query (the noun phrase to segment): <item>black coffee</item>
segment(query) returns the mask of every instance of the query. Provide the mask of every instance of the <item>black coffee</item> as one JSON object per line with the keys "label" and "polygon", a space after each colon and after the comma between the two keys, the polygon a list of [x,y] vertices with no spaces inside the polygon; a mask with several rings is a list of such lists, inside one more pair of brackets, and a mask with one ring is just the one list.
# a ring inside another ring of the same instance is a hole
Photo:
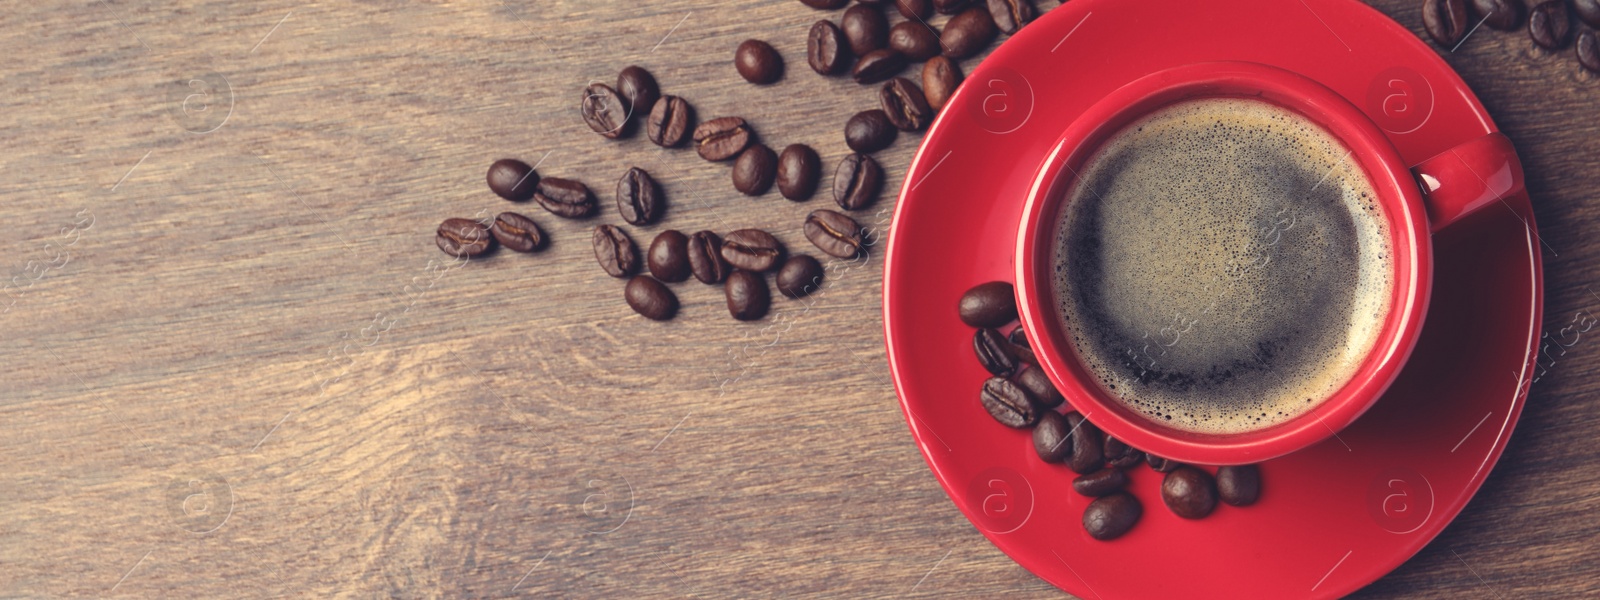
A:
{"label": "black coffee", "polygon": [[1240,433],[1280,424],[1316,406],[1349,380],[1372,349],[1388,312],[1392,281],[1388,226],[1369,180],[1343,143],[1326,130],[1291,111],[1258,99],[1210,98],[1170,105],[1141,118],[1111,137],[1081,169],[1056,228],[1053,285],[1061,316],[1080,359],[1107,392],[1136,412],[1180,430],[1210,433]]}

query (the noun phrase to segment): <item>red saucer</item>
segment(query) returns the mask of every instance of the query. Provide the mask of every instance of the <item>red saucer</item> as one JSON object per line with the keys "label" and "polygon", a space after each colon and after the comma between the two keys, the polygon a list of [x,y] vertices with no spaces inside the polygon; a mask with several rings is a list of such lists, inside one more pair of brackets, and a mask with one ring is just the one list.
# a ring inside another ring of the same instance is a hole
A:
{"label": "red saucer", "polygon": [[988,376],[971,354],[972,330],[956,318],[956,299],[973,284],[1013,278],[1014,234],[1034,171],[1062,130],[1083,110],[1116,87],[1156,70],[1199,61],[1248,60],[1294,70],[1328,85],[1368,112],[1411,164],[1497,129],[1471,91],[1427,45],[1377,11],[1352,0],[1258,0],[1164,1],[1078,0],[1058,7],[1005,43],[972,74],[931,129],[908,173],[890,236],[885,271],[884,312],[890,366],[911,431],[934,473],[959,508],[995,545],[1033,573],[1082,598],[1335,597],[1350,593],[1397,567],[1428,543],[1459,513],[1498,459],[1520,414],[1536,348],[1542,301],[1540,251],[1526,194],[1481,212],[1435,236],[1436,261],[1434,298],[1417,349],[1396,383],[1370,411],[1333,440],[1262,465],[1263,493],[1258,504],[1245,508],[1222,506],[1202,521],[1180,520],[1160,503],[1158,474],[1143,467],[1133,468],[1131,490],[1144,504],[1144,515],[1134,530],[1112,542],[1093,541],[1080,526],[1087,499],[1071,491],[1072,472],[1037,459],[1028,433],[997,424],[978,403],[979,384]]}

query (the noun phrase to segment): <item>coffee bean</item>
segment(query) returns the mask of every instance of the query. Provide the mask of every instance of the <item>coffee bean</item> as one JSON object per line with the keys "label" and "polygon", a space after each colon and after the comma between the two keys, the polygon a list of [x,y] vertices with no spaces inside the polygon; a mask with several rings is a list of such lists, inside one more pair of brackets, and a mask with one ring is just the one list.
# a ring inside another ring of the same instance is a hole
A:
{"label": "coffee bean", "polygon": [[1015,346],[1031,349],[1031,345],[1027,337],[1025,328],[1020,326],[1012,330],[1007,339],[1012,342]]}
{"label": "coffee bean", "polygon": [[1073,490],[1082,495],[1092,497],[1099,497],[1109,495],[1122,489],[1128,484],[1128,477],[1122,470],[1114,467],[1109,467],[1087,474],[1076,477],[1072,482]]}
{"label": "coffee bean", "polygon": [[688,257],[691,269],[696,279],[706,284],[715,284],[723,281],[730,268],[721,256],[721,239],[712,231],[700,231],[690,236],[688,244]]}
{"label": "coffee bean", "polygon": [[953,17],[945,24],[941,39],[944,56],[955,59],[961,59],[973,56],[985,49],[999,33],[987,8],[975,6],[967,9]]}
{"label": "coffee bean", "polygon": [[868,154],[888,147],[897,136],[897,130],[883,110],[874,109],[860,112],[850,118],[846,124],[844,134],[847,145],[856,152]]}
{"label": "coffee bean", "polygon": [[592,243],[596,258],[602,268],[611,276],[620,278],[632,275],[638,267],[638,255],[636,247],[630,237],[620,228],[608,224],[598,226],[593,230]]}
{"label": "coffee bean", "polygon": [[[1572,0],[1573,8],[1579,20],[1592,27],[1600,28],[1600,0]],[[1508,3],[1514,3],[1516,0],[1499,0]]]}
{"label": "coffee bean", "polygon": [[873,51],[886,47],[889,27],[886,17],[879,7],[858,4],[845,11],[840,20],[840,27],[849,43],[852,52],[858,56],[863,56]]}
{"label": "coffee bean", "polygon": [[537,203],[551,213],[567,218],[581,218],[590,215],[594,210],[596,203],[588,187],[580,182],[574,180],[546,177],[539,182],[534,198]]}
{"label": "coffee bean", "polygon": [[932,0],[935,10],[942,14],[956,14],[969,5],[970,0]]}
{"label": "coffee bean", "polygon": [[1069,468],[1078,474],[1086,474],[1099,469],[1104,462],[1102,434],[1096,426],[1086,420],[1079,414],[1074,412],[1066,415],[1069,426],[1073,433],[1073,452],[1068,461]]}
{"label": "coffee bean", "polygon": [[783,196],[789,200],[801,201],[811,198],[819,184],[821,163],[819,155],[811,148],[803,144],[792,144],[784,149],[779,156],[776,178],[776,184]]}
{"label": "coffee bean", "polygon": [[644,225],[652,223],[659,219],[664,210],[665,200],[658,184],[645,170],[635,167],[629,169],[619,181],[616,188],[616,204],[621,216],[626,222],[636,225]]}
{"label": "coffee bean", "polygon": [[1130,468],[1145,460],[1145,456],[1143,452],[1130,446],[1114,437],[1107,435],[1104,440],[1103,449],[1104,460],[1116,468]]}
{"label": "coffee bean", "polygon": [[994,281],[972,287],[962,295],[958,305],[958,313],[962,321],[971,327],[984,327],[997,328],[1017,319],[1018,314],[1014,289],[1012,283],[1001,281]]}
{"label": "coffee bean", "polygon": [[488,228],[477,221],[461,218],[452,218],[444,220],[436,230],[436,244],[442,251],[453,256],[470,258],[481,255],[489,250],[494,241]]}
{"label": "coffee bean", "polygon": [[1201,470],[1191,466],[1182,466],[1165,475],[1162,485],[1162,497],[1164,502],[1174,514],[1187,519],[1200,519],[1210,514],[1215,508],[1217,501],[1217,488],[1212,476]]}
{"label": "coffee bean", "polygon": [[653,143],[663,147],[676,147],[688,138],[693,114],[692,107],[682,98],[670,95],[661,97],[652,107],[647,123],[647,136]]}
{"label": "coffee bean", "polygon": [[1145,459],[1147,464],[1152,470],[1162,473],[1169,473],[1183,465],[1176,461],[1157,456],[1153,454],[1145,453]]}
{"label": "coffee bean", "polygon": [[492,164],[487,173],[487,183],[491,191],[505,199],[520,202],[532,198],[537,188],[540,178],[528,164],[514,159],[500,159]]}
{"label": "coffee bean", "polygon": [[901,15],[907,20],[918,21],[925,21],[931,18],[934,12],[932,0],[896,0],[896,6]]}
{"label": "coffee bean", "polygon": [[864,154],[850,154],[841,160],[835,171],[832,184],[832,190],[836,203],[845,210],[860,210],[871,204],[877,197],[883,185],[884,171],[876,160]]}
{"label": "coffee bean", "polygon": [[802,3],[809,7],[820,10],[830,10],[840,8],[847,4],[850,0],[801,0]]}
{"label": "coffee bean", "polygon": [[795,255],[788,258],[780,268],[775,279],[778,290],[784,295],[794,300],[808,295],[819,289],[824,275],[824,270],[819,261],[808,255]]}
{"label": "coffee bean", "polygon": [[921,77],[925,97],[930,107],[936,111],[943,107],[961,83],[963,76],[957,63],[947,57],[939,56],[928,60],[923,66]]}
{"label": "coffee bean", "polygon": [[931,26],[919,21],[901,21],[891,28],[888,35],[888,47],[903,53],[910,61],[921,61],[940,54],[939,37],[937,33]]}
{"label": "coffee bean", "polygon": [[1258,465],[1225,466],[1219,467],[1216,478],[1216,484],[1219,497],[1222,502],[1234,506],[1247,506],[1253,504],[1259,498],[1260,488],[1260,474]]}
{"label": "coffee bean", "polygon": [[974,350],[980,364],[993,375],[1001,377],[1008,377],[1015,373],[1019,363],[1012,351],[1012,346],[997,330],[990,328],[982,328],[977,331],[974,337]]}
{"label": "coffee bean", "polygon": [[1038,362],[1034,353],[1030,348],[1013,345],[1013,351],[1019,362],[1034,366],[1038,366]]}
{"label": "coffee bean", "polygon": [[981,404],[1000,423],[1013,428],[1022,428],[1034,424],[1039,415],[1033,400],[1024,389],[1003,377],[994,377],[984,382],[980,395]]}
{"label": "coffee bean", "polygon": [[728,275],[725,285],[726,304],[731,315],[736,319],[742,321],[751,321],[761,319],[767,312],[770,305],[770,294],[765,279],[759,274],[743,270],[736,270]]}
{"label": "coffee bean", "polygon": [[630,115],[629,107],[626,102],[614,89],[602,83],[593,83],[586,87],[581,105],[581,114],[585,122],[592,130],[606,138],[615,139],[622,136]]}
{"label": "coffee bean", "polygon": [[723,238],[721,246],[721,257],[735,268],[759,273],[770,270],[776,266],[783,254],[783,247],[776,238],[764,231],[757,229],[741,229],[729,233]]}
{"label": "coffee bean", "polygon": [[673,317],[679,308],[679,301],[666,285],[646,275],[639,275],[631,278],[625,287],[625,298],[630,307],[639,314],[651,320],[664,321]]}
{"label": "coffee bean", "polygon": [[691,273],[691,267],[688,248],[688,237],[676,230],[666,230],[657,235],[651,244],[646,257],[646,263],[649,271],[655,278],[665,282],[680,282],[688,279]]}
{"label": "coffee bean", "polygon": [[1577,57],[1581,66],[1593,73],[1600,74],[1600,42],[1595,31],[1584,28],[1577,37],[1576,50]]}
{"label": "coffee bean", "polygon": [[737,47],[734,60],[737,72],[747,81],[756,84],[769,84],[779,80],[783,72],[783,63],[781,55],[768,43],[760,40],[750,39],[743,42]]}
{"label": "coffee bean", "polygon": [[[1522,0],[1472,0],[1472,6],[1476,12],[1483,20],[1484,24],[1492,28],[1504,31],[1514,30],[1520,22],[1523,8]],[[1587,0],[1596,3],[1596,7],[1600,7],[1600,0]],[[1585,0],[1579,0],[1580,4]]]}
{"label": "coffee bean", "polygon": [[861,56],[853,68],[852,77],[858,84],[868,84],[882,81],[898,73],[905,67],[907,60],[905,56],[896,50],[886,48],[873,51]]}
{"label": "coffee bean", "polygon": [[732,169],[731,176],[734,187],[744,195],[757,196],[765,193],[773,186],[778,166],[778,158],[770,148],[761,144],[753,144],[739,154]]}
{"label": "coffee bean", "polygon": [[894,127],[903,131],[913,131],[921,129],[930,123],[935,113],[927,103],[921,88],[907,79],[900,77],[895,77],[886,82],[880,90],[879,98],[882,109]]}
{"label": "coffee bean", "polygon": [[489,227],[489,231],[500,245],[517,252],[532,252],[542,247],[544,240],[544,235],[535,222],[527,217],[520,214],[509,212],[498,214],[493,224]]}
{"label": "coffee bean", "polygon": [[1051,410],[1042,410],[1032,433],[1032,438],[1036,454],[1044,461],[1050,463],[1058,463],[1070,456],[1072,448],[1071,444],[1070,427],[1063,415]]}
{"label": "coffee bean", "polygon": [[847,69],[853,55],[844,33],[831,21],[824,19],[816,22],[809,31],[807,39],[807,58],[809,66],[818,74],[825,75],[840,73]]}
{"label": "coffee bean", "polygon": [[630,110],[630,114],[643,116],[649,113],[660,96],[659,86],[651,73],[643,68],[635,65],[624,68],[618,75],[616,89],[618,93],[627,103]]}
{"label": "coffee bean", "polygon": [[694,131],[693,138],[700,156],[708,161],[721,161],[733,158],[746,148],[751,141],[752,132],[744,119],[737,117],[720,117],[700,124]]}
{"label": "coffee bean", "polygon": [[1564,0],[1547,0],[1535,6],[1531,11],[1528,27],[1531,39],[1539,46],[1548,50],[1558,50],[1566,45],[1570,35],[1571,25],[1567,7]]}
{"label": "coffee bean", "polygon": [[825,209],[819,209],[809,214],[803,226],[804,234],[818,249],[834,257],[848,259],[856,257],[861,253],[864,240],[864,233],[859,223],[844,214]]}
{"label": "coffee bean", "polygon": [[1435,42],[1448,49],[1453,49],[1464,36],[1470,24],[1468,23],[1466,0],[1425,0],[1423,7],[1423,22],[1426,31]]}
{"label": "coffee bean", "polygon": [[[1013,378],[1019,385],[1029,390],[1041,407],[1054,408],[1064,403],[1064,398],[1040,367],[1035,366],[1018,372]],[[1013,351],[1024,349],[1012,344]]]}
{"label": "coffee bean", "polygon": [[1142,515],[1142,506],[1136,498],[1125,492],[1116,492],[1096,499],[1088,505],[1083,516],[1083,526],[1090,536],[1097,540],[1106,541],[1116,539],[1132,529]]}
{"label": "coffee bean", "polygon": [[997,28],[1008,35],[1014,34],[1029,22],[1035,18],[1036,12],[1031,0],[987,0],[987,7]]}

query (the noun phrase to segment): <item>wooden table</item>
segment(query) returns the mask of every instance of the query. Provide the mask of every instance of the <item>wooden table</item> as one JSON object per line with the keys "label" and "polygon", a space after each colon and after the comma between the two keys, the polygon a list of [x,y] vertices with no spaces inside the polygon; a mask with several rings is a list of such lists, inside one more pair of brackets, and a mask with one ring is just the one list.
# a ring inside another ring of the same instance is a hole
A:
{"label": "wooden table", "polygon": [[[613,182],[632,164],[657,174],[673,202],[665,224],[631,230],[641,243],[663,229],[769,228],[792,248],[811,250],[798,228],[805,213],[828,202],[740,197],[723,167],[637,139],[609,142],[590,133],[575,112],[583,85],[639,63],[706,116],[746,114],[768,144],[810,143],[830,166],[846,152],[838,133],[849,114],[876,105],[873,90],[811,74],[802,61],[805,29],[819,14],[793,1],[249,2],[15,2],[0,18],[0,214],[9,280],[0,317],[0,596],[251,597],[839,596],[1060,597],[1061,593],[1001,555],[954,509],[911,442],[888,376],[881,336],[879,260],[837,271],[810,301],[779,301],[765,322],[744,325],[727,317],[720,288],[681,283],[682,315],[665,325],[636,317],[622,301],[622,284],[596,268],[586,240],[594,223],[619,221],[609,206]],[[1488,483],[1458,520],[1420,555],[1359,595],[1366,597],[1561,597],[1600,594],[1600,469],[1596,469],[1600,351],[1586,338],[1563,353],[1534,389],[1515,439]],[[1533,50],[1526,36],[1481,29],[1449,58],[1519,146],[1546,243],[1547,323],[1555,329],[1600,306],[1596,154],[1600,85],[1567,54],[1552,58]],[[538,163],[541,174],[586,180],[609,207],[600,219],[574,223],[528,208],[555,241],[546,252],[454,264],[432,246],[432,230],[443,217],[491,215],[508,207],[482,185],[487,164],[507,155]],[[743,84],[728,63],[732,47],[747,37],[769,39],[789,60],[787,78],[771,88]],[[908,135],[880,155],[895,189],[920,136]],[[1382,1],[1379,7],[1420,33],[1418,1]]]}

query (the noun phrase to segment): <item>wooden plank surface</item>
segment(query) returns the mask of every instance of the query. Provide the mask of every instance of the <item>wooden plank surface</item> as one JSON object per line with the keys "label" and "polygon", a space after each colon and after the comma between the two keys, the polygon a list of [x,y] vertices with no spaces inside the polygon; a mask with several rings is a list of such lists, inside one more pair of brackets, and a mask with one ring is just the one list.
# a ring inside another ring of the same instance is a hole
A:
{"label": "wooden plank surface", "polygon": [[[810,143],[830,166],[846,152],[838,133],[849,114],[875,105],[873,90],[811,74],[804,64],[804,31],[820,15],[797,2],[747,0],[376,2],[92,0],[13,3],[0,17],[0,245],[10,282],[0,300],[0,596],[13,597],[556,597],[1062,597],[988,544],[943,495],[908,436],[886,369],[879,316],[881,261],[835,269],[824,292],[805,302],[780,301],[767,321],[750,326],[727,318],[719,288],[681,284],[682,315],[663,325],[636,318],[587,250],[589,222],[566,222],[529,209],[555,241],[541,256],[499,255],[458,268],[432,247],[431,231],[444,216],[493,215],[506,205],[483,189],[484,168],[502,155],[540,163],[541,174],[583,179],[608,203],[612,184],[629,164],[655,172],[673,201],[666,224],[633,229],[640,242],[662,229],[769,228],[792,248],[810,249],[797,224],[817,204],[739,197],[722,167],[644,141],[606,142],[589,132],[574,112],[583,85],[639,63],[704,115],[747,115],[768,144]],[[1358,595],[1367,598],[1562,597],[1600,594],[1600,472],[1596,449],[1598,348],[1586,338],[1562,353],[1537,385],[1506,456],[1462,517],[1420,555]],[[1600,85],[1570,58],[1537,53],[1524,35],[1481,30],[1448,56],[1521,150],[1547,250],[1547,325],[1558,328],[1600,305],[1600,213],[1594,205]],[[763,89],[739,81],[728,63],[732,47],[748,37],[769,39],[789,60],[786,79]],[[912,134],[881,154],[895,189],[920,137]],[[1419,1],[1382,0],[1378,7],[1420,33]]]}

